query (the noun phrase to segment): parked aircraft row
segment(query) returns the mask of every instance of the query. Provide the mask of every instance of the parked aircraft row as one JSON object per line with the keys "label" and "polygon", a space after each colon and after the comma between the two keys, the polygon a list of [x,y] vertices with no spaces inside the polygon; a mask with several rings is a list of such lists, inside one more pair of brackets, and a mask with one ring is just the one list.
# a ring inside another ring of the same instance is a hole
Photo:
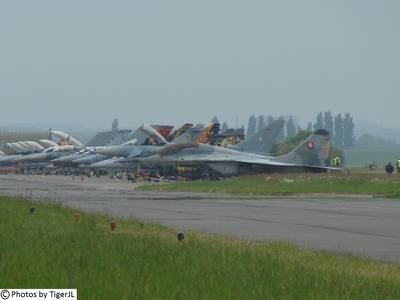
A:
{"label": "parked aircraft row", "polygon": [[227,145],[223,147],[212,143],[215,129],[215,123],[208,126],[186,124],[167,137],[163,136],[153,127],[145,125],[140,126],[132,135],[131,140],[117,146],[97,146],[86,147],[77,139],[63,132],[53,130],[49,132],[60,139],[59,144],[51,140],[29,141],[6,144],[9,148],[14,150],[15,154],[11,155],[0,154],[0,165],[7,166],[21,166],[40,167],[52,165],[56,168],[85,168],[93,170],[116,169],[138,170],[145,168],[160,170],[165,170],[169,168],[174,170],[178,167],[192,167],[206,169],[215,174],[225,176],[281,171],[301,171],[324,172],[330,170],[339,170],[329,165],[329,155],[330,151],[329,134],[326,130],[319,130],[311,135],[288,154],[280,156],[271,155],[272,149],[284,125],[283,121],[278,120],[263,128],[258,132],[235,145]]}

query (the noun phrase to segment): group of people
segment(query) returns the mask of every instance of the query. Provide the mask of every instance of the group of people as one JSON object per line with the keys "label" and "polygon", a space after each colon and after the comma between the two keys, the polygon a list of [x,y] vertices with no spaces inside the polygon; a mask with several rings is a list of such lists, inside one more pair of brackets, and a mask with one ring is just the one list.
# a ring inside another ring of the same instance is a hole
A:
{"label": "group of people", "polygon": [[[385,169],[386,173],[391,174],[394,172],[394,167],[392,163],[390,162],[386,165]],[[396,163],[397,173],[399,173],[400,175],[400,159],[398,159]]]}

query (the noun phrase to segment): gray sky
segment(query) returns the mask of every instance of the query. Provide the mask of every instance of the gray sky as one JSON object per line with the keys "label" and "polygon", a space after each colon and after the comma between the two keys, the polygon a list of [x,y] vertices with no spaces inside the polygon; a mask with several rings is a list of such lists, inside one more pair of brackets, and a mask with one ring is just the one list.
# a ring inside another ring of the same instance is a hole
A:
{"label": "gray sky", "polygon": [[0,125],[17,122],[78,121],[90,127],[109,127],[112,118],[119,117],[122,126],[129,126],[145,122],[178,124],[189,121],[207,122],[214,114],[234,125],[236,116],[245,124],[250,114],[297,115],[303,123],[314,117],[321,110],[340,112],[350,111],[356,119],[373,121],[388,127],[400,128],[400,37],[400,0],[348,0],[236,1],[232,0],[170,1],[71,1],[10,0],[0,2]]}

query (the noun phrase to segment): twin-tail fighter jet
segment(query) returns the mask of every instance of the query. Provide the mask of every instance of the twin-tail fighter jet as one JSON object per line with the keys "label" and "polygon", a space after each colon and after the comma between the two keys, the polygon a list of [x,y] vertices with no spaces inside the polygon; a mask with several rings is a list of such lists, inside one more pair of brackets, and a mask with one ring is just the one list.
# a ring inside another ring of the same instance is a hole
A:
{"label": "twin-tail fighter jet", "polygon": [[220,175],[225,176],[230,176],[244,174],[297,171],[320,172],[325,172],[329,170],[338,170],[340,169],[330,167],[329,160],[330,147],[329,134],[326,130],[318,130],[309,137],[288,154],[275,157],[245,152],[203,144],[190,143],[180,144],[169,144],[164,146],[155,154],[145,157],[139,157],[135,159],[142,166],[153,167],[158,166],[173,165],[183,167],[206,167]]}

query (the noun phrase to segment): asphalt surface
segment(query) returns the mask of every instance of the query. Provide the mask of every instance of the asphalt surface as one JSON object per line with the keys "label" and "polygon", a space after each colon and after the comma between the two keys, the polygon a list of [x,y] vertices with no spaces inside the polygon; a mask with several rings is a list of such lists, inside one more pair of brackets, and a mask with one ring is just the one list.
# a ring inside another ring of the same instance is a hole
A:
{"label": "asphalt surface", "polygon": [[87,178],[83,181],[77,178],[58,176],[34,176],[0,175],[0,193],[27,197],[48,202],[56,202],[69,207],[78,208],[85,211],[105,213],[120,217],[130,217],[149,222],[155,222],[182,230],[194,229],[209,233],[221,234],[250,240],[273,241],[281,240],[291,242],[306,248],[321,249],[363,256],[379,260],[400,262],[400,200],[377,199],[365,196],[308,196],[259,198],[193,193],[167,193],[134,191],[135,184],[120,180],[105,178]]}

